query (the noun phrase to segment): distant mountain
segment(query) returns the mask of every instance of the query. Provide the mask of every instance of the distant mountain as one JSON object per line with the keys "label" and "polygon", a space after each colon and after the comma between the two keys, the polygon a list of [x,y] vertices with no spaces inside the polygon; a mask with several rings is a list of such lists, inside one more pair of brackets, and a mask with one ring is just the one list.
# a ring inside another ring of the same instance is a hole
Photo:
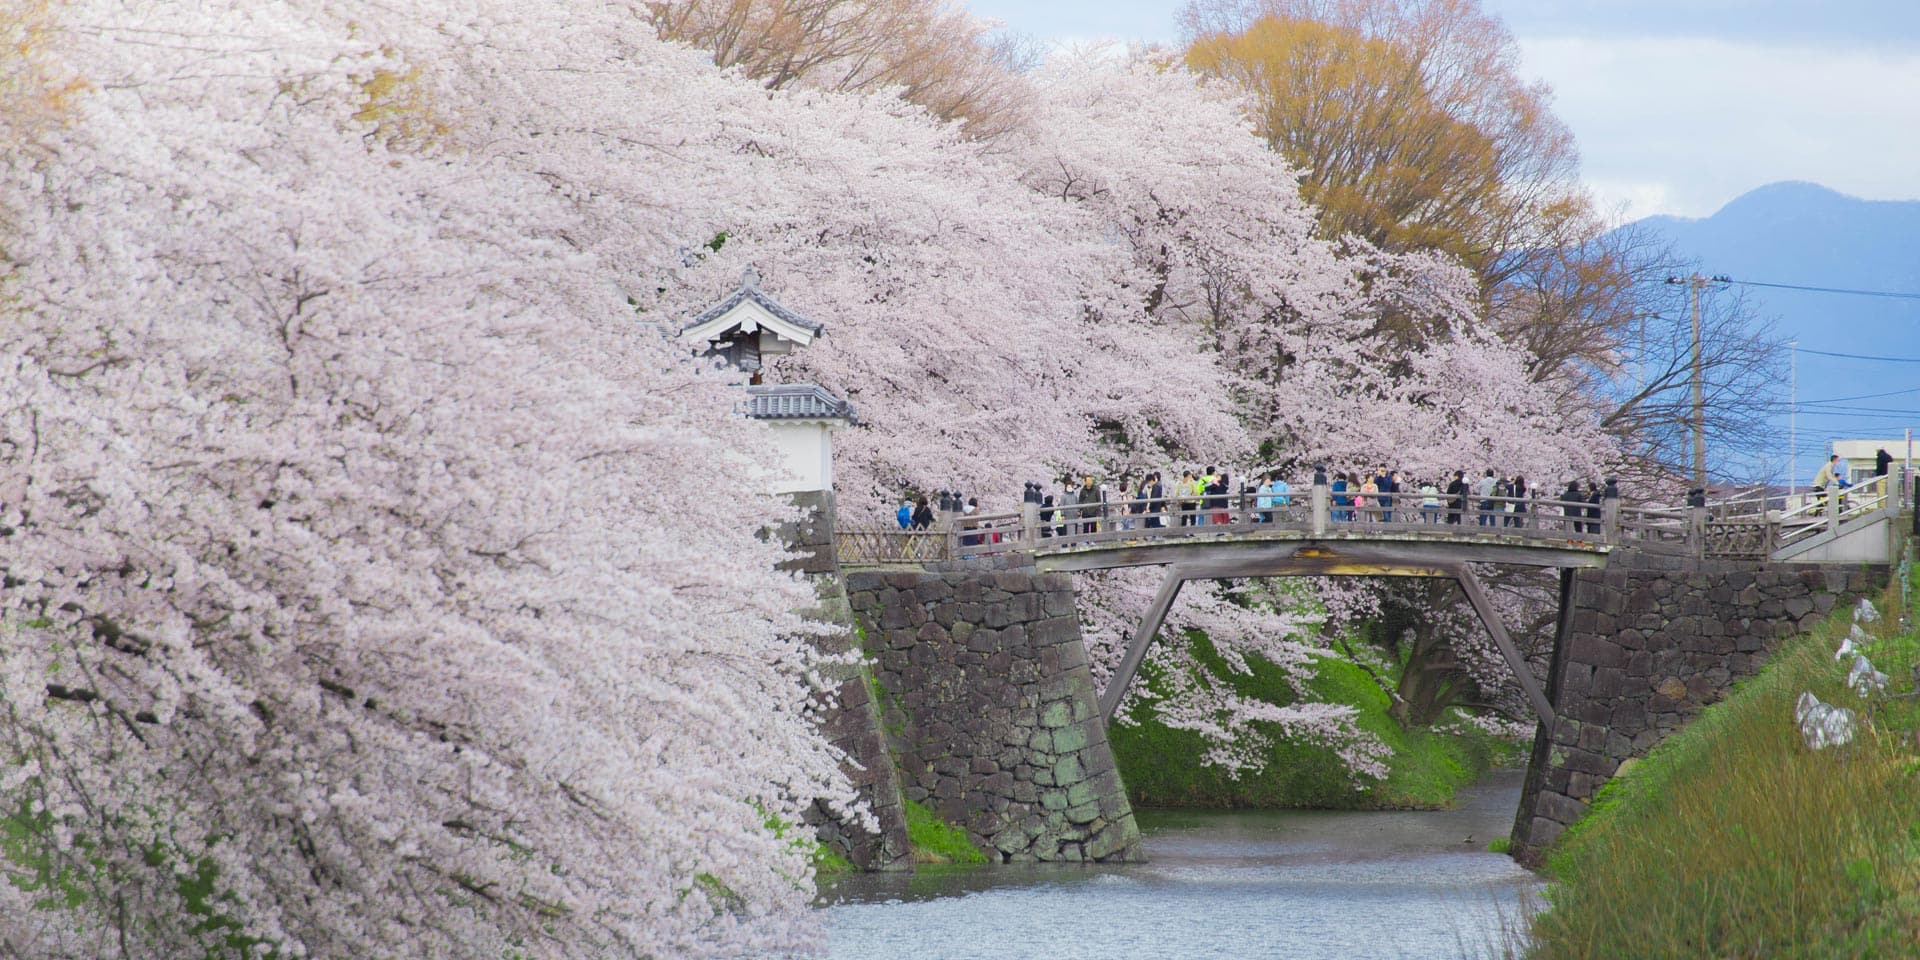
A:
{"label": "distant mountain", "polygon": [[[1635,224],[1672,241],[1682,255],[1697,260],[1700,273],[1762,283],[1845,289],[1920,293],[1920,201],[1871,201],[1849,196],[1806,181],[1766,185],[1740,196],[1706,219],[1653,216]],[[1798,472],[1804,485],[1832,439],[1899,438],[1908,426],[1920,433],[1920,364],[1822,356],[1835,353],[1920,359],[1920,299],[1898,299],[1743,286],[1737,287],[1782,335],[1798,341]],[[1780,384],[1781,426],[1793,383]]]}

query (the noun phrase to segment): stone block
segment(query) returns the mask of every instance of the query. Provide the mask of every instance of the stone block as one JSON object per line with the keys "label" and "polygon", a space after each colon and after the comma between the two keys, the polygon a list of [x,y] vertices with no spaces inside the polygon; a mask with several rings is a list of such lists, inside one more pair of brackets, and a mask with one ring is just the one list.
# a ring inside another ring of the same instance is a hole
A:
{"label": "stone block", "polygon": [[1589,774],[1574,771],[1570,776],[1569,788],[1567,795],[1575,800],[1590,801],[1603,781]]}
{"label": "stone block", "polygon": [[1063,754],[1080,750],[1087,746],[1088,741],[1086,732],[1082,726],[1068,726],[1054,730],[1051,737],[1053,750],[1057,753]]}
{"label": "stone block", "polygon": [[1543,793],[1537,798],[1535,806],[1539,814],[1562,825],[1569,825],[1577,821],[1585,812],[1587,804],[1559,794]]}
{"label": "stone block", "polygon": [[1632,653],[1628,658],[1624,669],[1627,676],[1631,678],[1647,678],[1653,669],[1654,655],[1650,652],[1642,650]]}
{"label": "stone block", "polygon": [[1537,849],[1543,849],[1553,844],[1566,829],[1566,825],[1544,817],[1534,817],[1529,821],[1524,842],[1528,845]]}
{"label": "stone block", "polygon": [[1066,786],[1079,781],[1085,776],[1078,755],[1067,755],[1059,758],[1054,764],[1052,770],[1055,783],[1061,786]]}
{"label": "stone block", "polygon": [[1602,753],[1606,751],[1609,730],[1605,727],[1597,723],[1584,725],[1578,738],[1577,746],[1584,750],[1596,753]]}
{"label": "stone block", "polygon": [[1034,589],[1034,577],[1031,573],[1009,571],[995,574],[991,579],[995,587],[1010,594],[1024,594],[1030,592]]}
{"label": "stone block", "polygon": [[1084,803],[1068,807],[1065,812],[1069,822],[1078,825],[1083,825],[1091,823],[1100,817],[1100,808],[1096,802],[1089,801]]}
{"label": "stone block", "polygon": [[1124,819],[1112,821],[1089,837],[1084,849],[1086,857],[1098,861],[1129,857],[1138,844],[1138,832],[1132,817],[1129,813]]}
{"label": "stone block", "polygon": [[1066,791],[1055,789],[1045,791],[1041,794],[1039,802],[1044,809],[1059,811],[1067,809],[1070,805]]}
{"label": "stone block", "polygon": [[1569,658],[1564,663],[1562,688],[1571,691],[1585,691],[1590,686],[1594,668],[1591,664],[1583,663],[1574,661]]}
{"label": "stone block", "polygon": [[1057,645],[1069,642],[1077,643],[1081,640],[1078,621],[1069,616],[1054,616],[1028,625],[1029,642],[1037,646]]}
{"label": "stone block", "polygon": [[1072,708],[1070,702],[1065,700],[1060,700],[1047,704],[1043,709],[1039,718],[1040,726],[1052,729],[1066,727],[1071,721]]}
{"label": "stone block", "polygon": [[1623,667],[1602,667],[1595,670],[1590,689],[1590,696],[1594,698],[1609,699],[1626,695],[1629,690],[1629,675]]}
{"label": "stone block", "polygon": [[1050,589],[1042,595],[1042,608],[1047,617],[1075,617],[1077,613],[1073,592],[1069,589]]}
{"label": "stone block", "polygon": [[1625,652],[1618,645],[1603,637],[1588,633],[1574,635],[1568,654],[1573,660],[1596,667],[1607,666],[1619,667],[1625,664]]}

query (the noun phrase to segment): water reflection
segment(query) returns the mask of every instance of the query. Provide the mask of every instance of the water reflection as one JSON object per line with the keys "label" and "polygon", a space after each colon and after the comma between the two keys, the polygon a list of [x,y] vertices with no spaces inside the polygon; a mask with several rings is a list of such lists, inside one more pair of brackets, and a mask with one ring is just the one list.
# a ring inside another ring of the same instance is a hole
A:
{"label": "water reflection", "polygon": [[1135,958],[1438,958],[1498,955],[1502,921],[1519,917],[1540,883],[1505,856],[1484,852],[1489,839],[1507,834],[1517,802],[1520,774],[1505,771],[1464,794],[1460,808],[1438,812],[1402,813],[1144,811],[1140,817],[1150,862],[1116,867],[1036,866],[923,870],[913,877],[848,877],[825,892],[830,956],[842,960],[890,958],[1038,958],[1108,960]]}

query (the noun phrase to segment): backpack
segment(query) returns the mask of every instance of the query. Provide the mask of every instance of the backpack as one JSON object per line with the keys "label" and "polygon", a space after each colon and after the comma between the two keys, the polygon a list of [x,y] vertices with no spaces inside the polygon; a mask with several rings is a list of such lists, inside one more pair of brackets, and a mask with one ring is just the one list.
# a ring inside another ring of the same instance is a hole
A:
{"label": "backpack", "polygon": [[898,525],[903,529],[909,528],[912,522],[913,512],[912,507],[907,504],[903,503],[899,508],[896,515]]}

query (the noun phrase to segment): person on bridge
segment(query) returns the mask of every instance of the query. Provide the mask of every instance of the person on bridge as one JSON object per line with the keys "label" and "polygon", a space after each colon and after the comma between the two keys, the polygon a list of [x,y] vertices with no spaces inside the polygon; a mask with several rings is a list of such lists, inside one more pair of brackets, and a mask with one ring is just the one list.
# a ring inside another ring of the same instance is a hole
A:
{"label": "person on bridge", "polygon": [[1564,525],[1567,532],[1576,534],[1584,531],[1583,524],[1572,518],[1584,517],[1584,508],[1571,505],[1584,502],[1584,496],[1581,491],[1577,480],[1569,480],[1567,487],[1560,495],[1562,515],[1570,520]]}
{"label": "person on bridge", "polygon": [[896,520],[900,528],[903,530],[911,528],[914,509],[912,498],[904,498],[896,513]]}
{"label": "person on bridge", "polygon": [[1450,502],[1447,523],[1456,525],[1461,524],[1466,507],[1468,485],[1464,480],[1464,471],[1456,470],[1446,489]]}
{"label": "person on bridge", "polygon": [[1039,517],[1041,522],[1040,531],[1040,536],[1044,538],[1050,538],[1054,536],[1056,531],[1052,524],[1054,513],[1055,498],[1050,494],[1044,496],[1040,504]]}
{"label": "person on bridge", "polygon": [[1880,447],[1875,456],[1875,476],[1879,477],[1888,475],[1893,457],[1886,449]]}
{"label": "person on bridge", "polygon": [[1165,515],[1166,511],[1165,490],[1160,473],[1156,471],[1149,474],[1143,488],[1143,495],[1149,501],[1146,507],[1147,513],[1146,527],[1150,529],[1159,529],[1165,526]]}
{"label": "person on bridge", "polygon": [[1348,474],[1342,472],[1337,474],[1331,484],[1332,502],[1336,508],[1333,512],[1333,519],[1337,521],[1345,521],[1349,522],[1354,519],[1352,511],[1347,509],[1352,503],[1352,498],[1347,495],[1349,484]]}
{"label": "person on bridge", "polygon": [[1586,500],[1589,505],[1584,512],[1589,522],[1586,526],[1586,532],[1590,534],[1596,534],[1600,532],[1600,525],[1602,493],[1594,481],[1588,480],[1586,487]]}
{"label": "person on bridge", "polygon": [[1361,495],[1355,498],[1355,504],[1359,518],[1364,521],[1371,521],[1378,518],[1377,502],[1378,485],[1375,475],[1363,472],[1359,489]]}
{"label": "person on bridge", "polygon": [[1508,524],[1513,527],[1522,528],[1526,526],[1528,509],[1527,500],[1529,492],[1523,475],[1517,474],[1511,479],[1510,494],[1516,501],[1509,504]]}
{"label": "person on bridge", "polygon": [[1421,509],[1424,521],[1429,524],[1436,524],[1440,522],[1441,499],[1439,486],[1430,479],[1419,486],[1419,492],[1421,496]]}
{"label": "person on bridge", "polygon": [[935,515],[927,497],[923,495],[918,498],[917,505],[912,515],[912,528],[918,530],[925,530],[934,525]]}
{"label": "person on bridge", "polygon": [[1082,485],[1078,492],[1078,516],[1080,521],[1077,532],[1083,535],[1097,533],[1099,528],[1097,519],[1104,497],[1091,474],[1084,476]]}
{"label": "person on bridge", "polygon": [[1179,502],[1180,526],[1192,526],[1196,525],[1195,510],[1196,505],[1191,496],[1195,488],[1196,478],[1191,470],[1183,472],[1180,479],[1176,485],[1174,493]]}
{"label": "person on bridge", "polygon": [[1492,516],[1495,506],[1493,499],[1496,493],[1497,485],[1493,471],[1489,468],[1477,483],[1474,491],[1477,498],[1478,513],[1477,518],[1478,525],[1490,527],[1496,519]]}
{"label": "person on bridge", "polygon": [[1840,475],[1839,454],[1833,454],[1817,473],[1813,481],[1812,489],[1817,492],[1824,491],[1827,486],[1834,485],[1838,480]]}

